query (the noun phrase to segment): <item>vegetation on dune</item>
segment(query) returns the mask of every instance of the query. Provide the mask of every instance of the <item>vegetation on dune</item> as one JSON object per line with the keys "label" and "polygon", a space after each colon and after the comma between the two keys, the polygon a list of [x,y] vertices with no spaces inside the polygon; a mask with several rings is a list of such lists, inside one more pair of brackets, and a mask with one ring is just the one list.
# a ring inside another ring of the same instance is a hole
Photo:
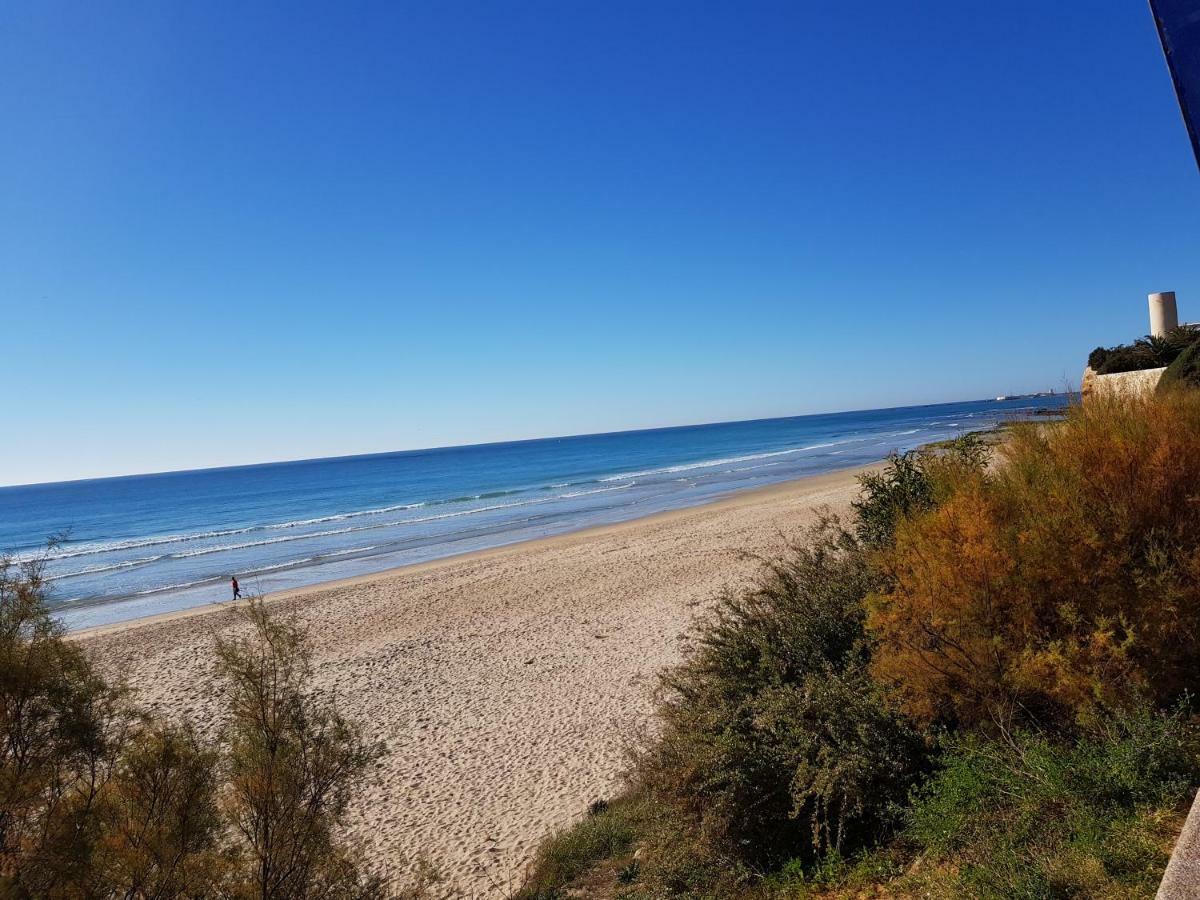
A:
{"label": "vegetation on dune", "polygon": [[351,791],[379,752],[330,702],[308,690],[309,659],[302,634],[294,624],[273,619],[258,601],[245,608],[245,634],[218,643],[216,672],[225,686],[229,726],[221,741],[204,740],[188,725],[158,720],[133,706],[127,694],[101,676],[78,645],[66,639],[43,605],[44,582],[40,563],[0,565],[0,896],[16,898],[358,898],[384,897],[387,889],[337,836]]}
{"label": "vegetation on dune", "polygon": [[782,560],[770,562],[752,589],[722,597],[698,628],[693,653],[663,678],[656,731],[633,755],[626,793],[611,809],[550,840],[534,864],[524,897],[744,897],[857,896],[864,890],[900,897],[1151,897],[1200,771],[1200,743],[1192,705],[1200,650],[1200,393],[1180,390],[1138,399],[1104,399],[1071,408],[1062,424],[1015,426],[992,466],[989,448],[971,437],[931,452],[894,456],[883,471],[864,477],[853,523],[824,522]]}
{"label": "vegetation on dune", "polygon": [[355,726],[343,718],[332,704],[312,696],[307,687],[312,671],[302,634],[295,625],[272,618],[260,602],[253,602],[243,611],[252,628],[249,635],[217,640],[218,671],[226,681],[230,721],[226,736],[224,808],[239,842],[233,850],[243,864],[236,893],[249,897],[367,897],[381,895],[384,886],[378,878],[365,874],[358,860],[335,837],[334,829],[342,822],[353,788],[383,749],[366,741]]}
{"label": "vegetation on dune", "polygon": [[516,896],[518,900],[552,900],[560,895],[561,888],[586,874],[592,874],[598,863],[609,862],[608,871],[598,873],[600,886],[632,880],[639,872],[639,865],[632,857],[636,837],[645,830],[647,817],[651,814],[649,807],[638,799],[626,798],[610,804],[603,802],[595,803],[581,822],[550,837],[540,845],[531,875]]}
{"label": "vegetation on dune", "polygon": [[[664,676],[658,713],[662,732],[639,755],[631,775],[637,792],[686,828],[687,852],[679,855],[666,845],[655,856],[662,881],[683,887],[706,867],[734,879],[783,864],[798,854],[813,860],[832,850],[852,850],[893,822],[895,805],[906,795],[922,765],[920,738],[895,712],[867,673],[871,647],[865,631],[862,599],[876,581],[856,541],[832,521],[824,523],[785,559],[770,564],[755,590],[726,596],[697,635],[698,649],[685,664]],[[677,856],[686,868],[680,872],[667,861]]]}
{"label": "vegetation on dune", "polygon": [[866,473],[860,477],[861,495],[852,504],[856,519],[855,532],[861,544],[866,548],[877,551],[893,546],[896,527],[903,521],[914,518],[932,509],[947,498],[961,481],[982,474],[988,466],[991,450],[978,433],[968,433],[956,439],[941,443],[937,452],[911,451],[902,455],[892,454],[884,471]]}
{"label": "vegetation on dune", "polygon": [[1158,705],[1170,705],[1193,685],[1200,658],[1200,502],[1200,393],[1188,392],[1159,401],[1147,399],[1085,404],[1055,428],[1017,427],[1005,451],[1005,463],[993,472],[962,473],[949,496],[934,510],[901,523],[893,546],[879,561],[890,587],[870,598],[870,627],[879,640],[874,672],[902,695],[907,710],[920,721],[980,727],[1018,717],[1055,728],[1145,696]]}
{"label": "vegetation on dune", "polygon": [[938,773],[915,793],[904,839],[921,853],[928,865],[905,879],[908,887],[927,896],[951,898],[1078,897],[1150,897],[1154,894],[1180,821],[1174,810],[1200,776],[1200,750],[1196,729],[1182,709],[1160,714],[1141,707],[1107,717],[1075,741],[1061,741],[1024,729],[992,740],[970,733],[949,740]]}

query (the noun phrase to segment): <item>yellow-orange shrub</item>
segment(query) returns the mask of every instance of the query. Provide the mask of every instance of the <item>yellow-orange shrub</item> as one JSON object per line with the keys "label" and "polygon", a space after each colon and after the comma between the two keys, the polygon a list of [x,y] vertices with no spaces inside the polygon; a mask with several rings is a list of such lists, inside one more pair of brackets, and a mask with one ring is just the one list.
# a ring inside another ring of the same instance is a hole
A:
{"label": "yellow-orange shrub", "polygon": [[945,502],[932,511],[899,524],[894,545],[881,551],[879,562],[888,577],[889,589],[870,598],[869,626],[878,640],[874,674],[897,687],[909,711],[923,720],[979,724],[1029,717],[1044,723],[1085,722],[1103,706],[1121,705],[1140,692],[1164,703],[1197,686],[1200,662],[1200,392],[1179,391],[1136,399],[1095,400],[1072,409],[1063,423],[1020,426],[1002,451],[1000,465],[990,474],[963,472]]}

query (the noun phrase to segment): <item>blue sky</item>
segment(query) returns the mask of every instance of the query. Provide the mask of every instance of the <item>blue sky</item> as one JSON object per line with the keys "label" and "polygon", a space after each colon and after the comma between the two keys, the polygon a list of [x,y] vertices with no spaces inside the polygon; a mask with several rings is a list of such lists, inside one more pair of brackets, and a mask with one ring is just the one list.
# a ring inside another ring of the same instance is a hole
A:
{"label": "blue sky", "polygon": [[128,3],[5,3],[0,17],[0,300],[7,435],[0,443],[0,484],[972,398],[1074,383],[1090,348],[1144,333],[1147,291],[1176,289],[1184,318],[1200,318],[1200,183],[1147,9],[1141,2],[716,2]]}

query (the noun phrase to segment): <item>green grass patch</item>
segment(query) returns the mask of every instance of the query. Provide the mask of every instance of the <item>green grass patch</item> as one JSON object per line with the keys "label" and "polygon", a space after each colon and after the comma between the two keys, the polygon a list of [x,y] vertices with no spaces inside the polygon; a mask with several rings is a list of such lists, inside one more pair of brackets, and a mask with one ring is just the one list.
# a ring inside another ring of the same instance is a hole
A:
{"label": "green grass patch", "polygon": [[968,738],[955,741],[944,756],[942,769],[915,793],[905,837],[934,865],[934,876],[923,876],[934,896],[967,896],[979,898],[1122,897],[1152,896],[1165,866],[1180,817],[1177,811],[1190,794],[1189,787],[1199,775],[1196,728],[1180,713],[1165,716],[1144,710],[1112,716],[1098,734],[1064,742],[1028,732],[994,739]]}
{"label": "green grass patch", "polygon": [[625,857],[630,857],[643,820],[643,806],[636,800],[622,799],[609,804],[595,803],[586,817],[574,825],[553,835],[545,841],[539,849],[526,882],[516,896],[516,900],[559,900],[567,887],[603,863],[617,861],[622,863],[613,874],[612,884],[636,880],[637,866]]}

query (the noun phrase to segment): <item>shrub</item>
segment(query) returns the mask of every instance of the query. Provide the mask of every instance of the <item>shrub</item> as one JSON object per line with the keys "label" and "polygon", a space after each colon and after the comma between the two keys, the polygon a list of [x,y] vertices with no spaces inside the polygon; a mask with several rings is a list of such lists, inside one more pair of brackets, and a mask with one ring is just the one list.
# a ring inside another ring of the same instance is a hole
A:
{"label": "shrub", "polygon": [[1020,731],[993,740],[967,736],[951,741],[939,773],[915,793],[905,836],[924,854],[935,873],[924,894],[986,898],[1073,896],[1102,897],[1150,896],[1160,879],[1178,817],[1171,811],[1190,794],[1188,787],[1200,774],[1196,729],[1180,712],[1162,716],[1143,707],[1102,720],[1095,734],[1074,742],[1056,742],[1042,734]]}
{"label": "shrub", "polygon": [[157,723],[135,714],[119,689],[106,683],[77,644],[67,641],[44,607],[41,561],[24,564],[0,563],[0,895],[20,897],[155,897],[214,896],[222,866],[214,847],[222,826],[216,808],[215,750],[202,748],[192,730]]}
{"label": "shrub", "polygon": [[1120,345],[1110,348],[1097,347],[1088,357],[1088,364],[1098,375],[1111,374],[1169,366],[1176,358],[1200,340],[1200,330],[1191,326],[1181,326],[1162,336],[1145,336],[1128,345]]}
{"label": "shrub", "polygon": [[44,606],[42,564],[38,559],[23,565],[0,560],[0,894],[53,896],[71,881],[86,881],[90,876],[93,811],[97,797],[111,771],[125,723],[119,691],[107,685],[78,646],[64,640],[62,629],[51,620]]}
{"label": "shrub", "polygon": [[1088,356],[1087,364],[1089,368],[1098,373],[1101,371],[1111,352],[1110,348],[1096,347]]}
{"label": "shrub", "polygon": [[1169,390],[1176,386],[1196,388],[1200,387],[1200,342],[1197,342],[1184,351],[1166,368],[1161,377],[1157,389],[1161,391]]}
{"label": "shrub", "polygon": [[1193,683],[1200,643],[1200,394],[1175,392],[1156,398],[1095,400],[1070,410],[1065,421],[1050,428],[1032,425],[1015,428],[1005,454],[1007,463],[991,476],[960,469],[945,503],[925,514],[899,523],[894,546],[879,554],[887,586],[871,598],[870,628],[879,641],[873,672],[898,690],[906,709],[923,721],[988,727],[1017,718],[1054,726],[1085,723],[1107,707],[1128,703],[1143,692],[1156,704],[1169,704]]}
{"label": "shrub", "polygon": [[229,686],[231,724],[228,744],[205,744],[189,726],[161,722],[133,709],[123,691],[109,684],[95,669],[79,645],[68,640],[46,611],[41,562],[20,565],[0,560],[0,896],[19,898],[125,898],[129,900],[220,897],[371,898],[385,895],[382,881],[368,874],[335,835],[353,787],[377,751],[326,701],[307,692],[308,655],[301,635],[292,625],[274,620],[259,602],[250,605],[248,635],[219,643],[220,669]]}
{"label": "shrub", "polygon": [[897,523],[901,520],[927,511],[936,505],[961,472],[981,472],[989,461],[990,451],[977,434],[969,433],[945,443],[938,452],[923,450],[889,455],[883,471],[869,472],[859,477],[862,493],[852,504],[856,517],[856,535],[863,546],[878,549],[892,544]]}
{"label": "shrub", "polygon": [[920,457],[914,450],[904,454],[891,453],[882,472],[869,472],[858,477],[862,494],[851,504],[856,514],[856,533],[863,545],[874,548],[886,547],[893,542],[896,524],[901,519],[930,509],[934,504],[933,486]]}
{"label": "shrub", "polygon": [[239,841],[234,850],[239,861],[231,889],[237,897],[368,897],[382,894],[383,884],[365,873],[353,855],[335,839],[335,830],[342,825],[352,790],[383,748],[365,741],[359,729],[340,715],[331,701],[308,691],[312,665],[303,634],[295,624],[270,617],[263,602],[254,599],[241,612],[251,629],[248,636],[217,640],[217,672],[227,683],[231,720],[226,736],[228,744],[226,810]]}
{"label": "shrub", "polygon": [[755,589],[723,597],[713,617],[699,627],[696,651],[682,666],[664,675],[658,714],[662,733],[637,756],[633,777],[636,788],[671,821],[653,837],[645,874],[679,891],[706,881],[736,880],[741,872],[779,865],[796,856],[812,859],[835,848],[848,850],[877,839],[893,824],[894,804],[904,796],[923,764],[923,743],[890,706],[867,672],[870,648],[863,629],[863,598],[877,580],[856,540],[830,520],[814,530],[810,542],[769,565]]}
{"label": "shrub", "polygon": [[217,803],[217,751],[204,745],[191,728],[150,722],[138,728],[123,751],[114,775],[97,798],[90,897],[142,896],[160,898],[215,895],[228,859],[217,846],[223,825]]}

